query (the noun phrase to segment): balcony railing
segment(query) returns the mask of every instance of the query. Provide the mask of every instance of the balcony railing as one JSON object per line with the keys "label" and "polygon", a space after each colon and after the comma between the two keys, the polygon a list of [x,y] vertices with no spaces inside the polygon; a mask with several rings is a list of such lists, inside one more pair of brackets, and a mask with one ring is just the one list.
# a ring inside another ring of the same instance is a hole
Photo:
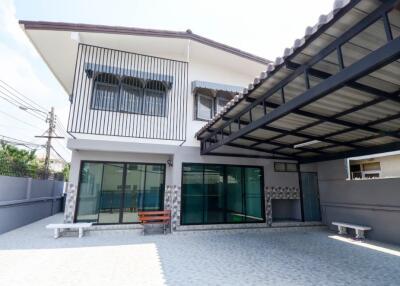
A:
{"label": "balcony railing", "polygon": [[172,140],[182,141],[186,139],[186,114],[188,89],[187,66],[186,62],[179,61],[144,55],[89,45],[80,44],[78,49],[68,126],[68,132],[73,133],[142,138]]}

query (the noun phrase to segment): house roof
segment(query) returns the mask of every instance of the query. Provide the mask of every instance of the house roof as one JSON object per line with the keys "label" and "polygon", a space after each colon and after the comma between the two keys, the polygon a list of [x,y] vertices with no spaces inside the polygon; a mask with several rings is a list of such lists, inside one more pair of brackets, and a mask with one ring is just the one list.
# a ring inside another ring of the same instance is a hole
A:
{"label": "house roof", "polygon": [[21,20],[18,22],[26,28],[24,29],[35,30],[44,30],[65,31],[84,32],[103,33],[118,34],[131,35],[146,36],[172,38],[189,39],[229,53],[263,64],[268,64],[272,62],[264,58],[244,51],[228,45],[212,40],[194,33],[189,29],[185,31],[176,31],[130,27],[99,25],[75,23],[55,22]]}
{"label": "house roof", "polygon": [[211,154],[222,146],[230,146],[259,151],[274,155],[284,156],[304,162],[309,162],[363,155],[400,149],[400,81],[397,75],[400,73],[400,1],[392,0],[383,1],[375,0],[336,0],[332,12],[326,15],[321,15],[317,24],[307,28],[303,37],[295,41],[293,46],[285,49],[284,54],[268,66],[248,87],[243,94],[238,95],[218,114],[195,135],[202,141],[202,154]]}

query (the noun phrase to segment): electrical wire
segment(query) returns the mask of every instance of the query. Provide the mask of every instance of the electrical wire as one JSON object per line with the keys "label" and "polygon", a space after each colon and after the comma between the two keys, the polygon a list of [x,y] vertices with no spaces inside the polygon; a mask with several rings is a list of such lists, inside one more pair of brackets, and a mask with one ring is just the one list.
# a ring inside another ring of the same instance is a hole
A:
{"label": "electrical wire", "polygon": [[[45,108],[24,95],[20,92],[4,81],[0,79],[0,82],[7,86],[9,89],[8,89],[1,85],[0,86],[1,87],[6,90],[13,95],[18,98],[22,101],[27,105],[32,107],[33,106],[37,106],[33,108],[35,108],[47,113],[47,112],[46,108]],[[14,92],[9,91],[10,88]],[[23,99],[19,98],[21,97],[25,98]]]}
{"label": "electrical wire", "polygon": [[2,113],[7,116],[22,123],[37,129],[40,130],[41,130],[40,128],[36,126],[22,120],[16,117],[5,112],[1,110],[0,109],[0,113]]}
{"label": "electrical wire", "polygon": [[62,159],[65,163],[68,163],[57,151],[52,145],[51,148],[55,153],[56,153],[58,157]]}

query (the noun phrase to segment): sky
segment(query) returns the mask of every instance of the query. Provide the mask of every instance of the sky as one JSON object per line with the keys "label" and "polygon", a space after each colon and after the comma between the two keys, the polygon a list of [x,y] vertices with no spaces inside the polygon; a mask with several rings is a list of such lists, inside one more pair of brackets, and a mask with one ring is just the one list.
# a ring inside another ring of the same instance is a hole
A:
{"label": "sky", "polygon": [[[69,109],[68,96],[52,74],[18,25],[18,20],[30,20],[98,24],[182,31],[190,29],[197,34],[271,60],[282,55],[285,48],[292,46],[295,39],[302,37],[307,26],[312,26],[317,23],[319,15],[329,13],[332,9],[334,0],[274,0],[249,0],[245,1],[225,0],[111,0],[0,0],[0,86],[4,86],[4,82],[15,89],[7,91],[0,87],[0,139],[2,135],[38,144],[45,144],[45,139],[33,137],[42,134],[46,129],[46,123],[9,103],[4,97],[11,96],[8,92],[19,93],[27,97],[47,110],[54,105],[58,122],[66,128]],[[65,147],[66,140],[58,139],[54,144],[55,149],[68,162],[71,153]],[[44,151],[40,148],[39,155]]]}

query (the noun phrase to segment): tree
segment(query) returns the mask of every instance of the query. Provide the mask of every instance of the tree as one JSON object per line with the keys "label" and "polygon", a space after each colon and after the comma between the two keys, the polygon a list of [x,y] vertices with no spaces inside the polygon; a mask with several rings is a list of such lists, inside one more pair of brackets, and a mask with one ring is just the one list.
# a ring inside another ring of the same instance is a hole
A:
{"label": "tree", "polygon": [[0,152],[0,174],[5,175],[12,176],[33,177],[37,177],[43,167],[39,163],[35,154],[35,150],[27,151],[29,150],[20,149],[14,146],[1,141]]}
{"label": "tree", "polygon": [[65,165],[62,171],[63,175],[64,181],[68,181],[69,177],[70,169],[70,164],[68,163],[66,164]]}

